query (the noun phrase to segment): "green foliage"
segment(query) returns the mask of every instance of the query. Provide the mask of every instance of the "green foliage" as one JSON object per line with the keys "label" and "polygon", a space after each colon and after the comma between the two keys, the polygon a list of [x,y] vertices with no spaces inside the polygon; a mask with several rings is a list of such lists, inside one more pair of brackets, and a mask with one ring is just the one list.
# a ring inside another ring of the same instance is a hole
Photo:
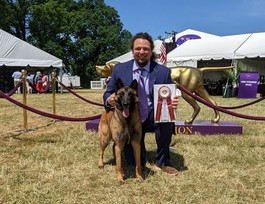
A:
{"label": "green foliage", "polygon": [[239,79],[240,73],[242,70],[241,68],[237,66],[238,67],[236,67],[233,69],[225,70],[225,77],[232,81],[233,82],[237,84],[239,83]]}
{"label": "green foliage", "polygon": [[89,87],[90,81],[100,78],[96,73],[95,66],[105,64],[105,62],[126,52],[129,51],[129,41],[132,36],[130,32],[123,29],[123,25],[117,12],[114,8],[106,5],[103,0],[85,0],[81,1],[67,0],[40,0],[8,1],[0,0],[0,9],[4,11],[5,18],[1,17],[0,24],[1,28],[15,35],[20,38],[25,40],[37,47],[63,60],[67,71],[80,76],[82,87]]}
{"label": "green foliage", "polygon": [[28,14],[30,5],[34,3],[36,1],[32,0],[22,0],[18,1],[8,0],[0,0],[0,9],[1,13],[0,28],[1,28],[14,35],[21,39],[26,40],[27,26]]}

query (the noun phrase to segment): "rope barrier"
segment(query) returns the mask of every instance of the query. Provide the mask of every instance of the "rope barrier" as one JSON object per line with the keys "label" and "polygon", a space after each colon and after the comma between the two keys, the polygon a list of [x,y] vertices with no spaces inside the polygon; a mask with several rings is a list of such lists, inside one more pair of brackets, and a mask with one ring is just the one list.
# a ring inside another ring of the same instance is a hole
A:
{"label": "rope barrier", "polygon": [[[3,93],[8,96],[12,96],[17,90],[21,85],[23,83],[19,82],[10,92],[6,93]],[[0,98],[4,98],[2,97],[0,96]]]}
{"label": "rope barrier", "polygon": [[5,94],[1,91],[0,90],[0,95],[1,97],[6,99],[12,103],[17,105],[27,110],[40,115],[51,118],[56,119],[67,121],[79,122],[83,121],[87,121],[97,119],[101,117],[101,114],[90,117],[80,118],[75,118],[63,116],[51,114],[46,112],[40,111],[38,110],[23,104],[24,103],[22,103],[11,98]]}
{"label": "rope barrier", "polygon": [[77,94],[62,83],[58,81],[59,84],[68,91],[77,97],[81,99],[82,99],[82,100],[94,105],[101,106],[105,106],[103,104],[91,101]]}
{"label": "rope barrier", "polygon": [[[63,116],[52,114],[35,109],[24,104],[9,97],[15,93],[17,89],[21,86],[22,83],[20,82],[7,94],[6,94],[1,91],[0,92],[0,98],[4,98],[12,103],[17,105],[27,110],[40,115],[51,118],[66,121],[78,122],[83,121],[87,121],[97,119],[101,117],[101,114],[89,117],[81,118],[76,118]],[[245,107],[256,103],[265,99],[265,97],[263,97],[259,99],[246,104],[240,105],[241,106],[228,107],[216,106],[206,101],[197,95],[196,95],[192,93],[180,84],[176,83],[177,87],[182,91],[196,100],[211,108],[230,115],[246,119],[255,120],[265,120],[265,117],[250,116],[226,110],[229,109],[233,109]],[[77,97],[84,101],[94,105],[101,106],[105,106],[102,104],[98,103],[88,100],[74,92],[62,83],[58,81],[59,84],[65,89]],[[32,88],[36,91],[42,93],[46,93],[51,85],[52,85],[52,82],[48,82],[48,83],[45,89],[41,91],[36,90],[35,86],[29,81],[28,81]]]}
{"label": "rope barrier", "polygon": [[188,95],[192,97],[196,100],[202,103],[207,106],[224,113],[241,118],[252,120],[260,120],[264,121],[265,119],[265,117],[250,116],[242,114],[236,113],[237,112],[228,111],[228,110],[218,106],[216,106],[206,101],[200,97],[192,93],[180,84],[176,83],[177,87],[182,91]]}
{"label": "rope barrier", "polygon": [[236,109],[246,107],[250,105],[252,105],[261,101],[265,99],[265,96],[264,96],[260,98],[251,102],[241,105],[237,106],[230,107],[218,106],[225,109]]}

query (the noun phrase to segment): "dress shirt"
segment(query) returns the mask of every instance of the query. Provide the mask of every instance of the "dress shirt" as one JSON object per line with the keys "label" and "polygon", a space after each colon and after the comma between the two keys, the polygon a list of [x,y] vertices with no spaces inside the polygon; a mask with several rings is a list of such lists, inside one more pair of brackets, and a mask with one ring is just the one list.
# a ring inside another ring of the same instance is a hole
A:
{"label": "dress shirt", "polygon": [[16,79],[21,79],[22,75],[22,73],[18,71],[15,71],[12,75],[13,78]]}
{"label": "dress shirt", "polygon": [[138,82],[139,84],[140,72],[137,70],[141,69],[145,69],[147,71],[144,71],[142,75],[143,75],[145,86],[145,90],[147,95],[148,101],[148,105],[152,104],[151,103],[151,100],[149,88],[149,73],[148,75],[150,68],[150,61],[145,67],[141,67],[135,62],[137,61],[134,61],[133,66],[133,79],[136,79]]}

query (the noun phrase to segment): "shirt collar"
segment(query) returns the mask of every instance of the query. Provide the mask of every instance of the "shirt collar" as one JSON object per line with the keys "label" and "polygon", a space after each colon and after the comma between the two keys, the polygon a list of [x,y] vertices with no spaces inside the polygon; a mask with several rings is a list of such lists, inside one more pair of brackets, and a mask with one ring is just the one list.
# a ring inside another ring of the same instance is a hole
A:
{"label": "shirt collar", "polygon": [[150,70],[150,60],[149,63],[144,67],[140,67],[134,59],[133,66],[133,72],[139,69],[144,69],[149,72]]}

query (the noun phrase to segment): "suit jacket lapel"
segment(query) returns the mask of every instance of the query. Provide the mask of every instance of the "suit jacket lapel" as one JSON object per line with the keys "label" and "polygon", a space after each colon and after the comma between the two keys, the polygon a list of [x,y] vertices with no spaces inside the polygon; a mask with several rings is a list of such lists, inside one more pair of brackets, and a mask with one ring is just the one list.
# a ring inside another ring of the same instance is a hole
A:
{"label": "suit jacket lapel", "polygon": [[126,65],[126,71],[125,71],[122,73],[123,77],[121,78],[127,79],[125,80],[129,82],[133,81],[133,60],[129,61]]}
{"label": "suit jacket lapel", "polygon": [[128,66],[128,72],[126,72],[126,74],[129,79],[129,81],[133,81],[133,64],[134,60],[130,60],[132,61],[129,61]]}
{"label": "suit jacket lapel", "polygon": [[153,92],[153,87],[156,80],[157,72],[157,63],[156,63],[152,61],[151,62],[150,66],[149,81],[149,91],[152,96]]}

